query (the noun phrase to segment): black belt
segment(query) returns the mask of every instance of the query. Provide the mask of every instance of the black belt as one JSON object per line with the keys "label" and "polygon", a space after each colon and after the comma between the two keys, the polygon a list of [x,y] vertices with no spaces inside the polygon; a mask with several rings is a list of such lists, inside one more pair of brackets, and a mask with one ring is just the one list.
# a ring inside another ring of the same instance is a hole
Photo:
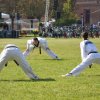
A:
{"label": "black belt", "polygon": [[92,53],[99,53],[96,51],[91,51],[93,52],[89,52],[88,55]]}
{"label": "black belt", "polygon": [[9,46],[4,49],[11,48],[19,48],[15,46]]}

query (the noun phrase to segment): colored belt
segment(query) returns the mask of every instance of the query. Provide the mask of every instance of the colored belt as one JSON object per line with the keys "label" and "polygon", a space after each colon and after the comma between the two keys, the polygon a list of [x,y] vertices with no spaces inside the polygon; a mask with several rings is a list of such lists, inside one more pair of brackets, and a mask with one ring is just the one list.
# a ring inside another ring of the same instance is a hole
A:
{"label": "colored belt", "polygon": [[19,48],[15,46],[9,46],[4,49],[11,48]]}
{"label": "colored belt", "polygon": [[99,53],[96,51],[91,51],[93,52],[89,52],[88,55],[92,53]]}

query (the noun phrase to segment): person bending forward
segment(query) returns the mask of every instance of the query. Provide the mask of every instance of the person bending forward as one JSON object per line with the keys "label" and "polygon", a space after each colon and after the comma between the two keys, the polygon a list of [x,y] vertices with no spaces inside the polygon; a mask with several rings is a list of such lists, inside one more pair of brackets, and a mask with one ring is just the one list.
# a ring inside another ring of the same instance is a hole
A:
{"label": "person bending forward", "polygon": [[39,79],[38,76],[35,75],[32,71],[32,69],[25,59],[25,58],[20,50],[16,45],[12,44],[8,44],[8,46],[7,44],[1,53],[0,56],[0,72],[2,70],[4,66],[8,63],[9,60],[12,60],[16,62],[16,64],[20,66],[27,76],[31,79]]}
{"label": "person bending forward", "polygon": [[29,55],[29,54],[33,49],[38,47],[39,49],[40,55],[41,53],[41,48],[50,56],[51,56],[52,59],[56,59],[59,60],[60,59],[53,51],[52,52],[48,46],[48,44],[45,38],[37,37],[38,38],[34,38],[32,39],[27,41],[27,48],[23,53],[23,54],[25,57]]}

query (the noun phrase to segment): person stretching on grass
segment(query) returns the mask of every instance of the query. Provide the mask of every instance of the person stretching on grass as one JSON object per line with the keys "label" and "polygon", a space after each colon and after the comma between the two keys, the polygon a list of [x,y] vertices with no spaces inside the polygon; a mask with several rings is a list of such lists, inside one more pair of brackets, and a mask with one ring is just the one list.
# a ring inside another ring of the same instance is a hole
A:
{"label": "person stretching on grass", "polygon": [[41,55],[41,48],[50,56],[51,56],[52,59],[56,59],[59,60],[60,59],[53,51],[52,52],[48,46],[48,44],[45,38],[37,37],[32,39],[31,39],[27,41],[27,48],[23,53],[23,54],[25,57],[28,56],[30,52],[36,48],[39,48],[39,52]]}
{"label": "person stretching on grass", "polygon": [[20,50],[16,45],[12,44],[8,44],[8,46],[7,44],[1,53],[0,56],[0,72],[6,64],[6,67],[8,62],[8,61],[13,60],[16,64],[20,66],[27,76],[31,79],[35,79],[35,80],[39,79],[39,77],[33,73],[32,69],[25,59],[25,58]]}
{"label": "person stretching on grass", "polygon": [[84,40],[80,43],[80,47],[81,51],[82,62],[71,71],[68,73],[64,75],[61,76],[64,77],[71,76],[75,76],[79,74],[81,73],[79,72],[82,72],[85,68],[89,66],[91,69],[92,63],[95,63],[100,64],[100,53],[98,53],[98,51],[96,47],[93,43],[94,42],[89,41],[88,38],[88,32],[83,32],[82,36]]}

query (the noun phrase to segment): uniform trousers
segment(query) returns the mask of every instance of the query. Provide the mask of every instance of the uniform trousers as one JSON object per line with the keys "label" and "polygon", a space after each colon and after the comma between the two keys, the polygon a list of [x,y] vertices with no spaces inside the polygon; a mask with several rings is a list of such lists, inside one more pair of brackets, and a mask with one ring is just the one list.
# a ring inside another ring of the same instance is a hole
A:
{"label": "uniform trousers", "polygon": [[71,71],[69,72],[72,73],[73,76],[75,76],[79,74],[87,67],[93,63],[95,63],[100,64],[100,53],[93,53],[89,54],[86,58],[87,59],[85,59],[77,66]]}
{"label": "uniform trousers", "polygon": [[35,75],[32,70],[32,69],[29,65],[25,59],[25,58],[21,52],[17,47],[8,47],[10,48],[6,48],[1,52],[0,59],[0,72],[2,70],[6,63],[10,60],[15,60],[19,65],[25,73],[30,79],[34,79]]}

